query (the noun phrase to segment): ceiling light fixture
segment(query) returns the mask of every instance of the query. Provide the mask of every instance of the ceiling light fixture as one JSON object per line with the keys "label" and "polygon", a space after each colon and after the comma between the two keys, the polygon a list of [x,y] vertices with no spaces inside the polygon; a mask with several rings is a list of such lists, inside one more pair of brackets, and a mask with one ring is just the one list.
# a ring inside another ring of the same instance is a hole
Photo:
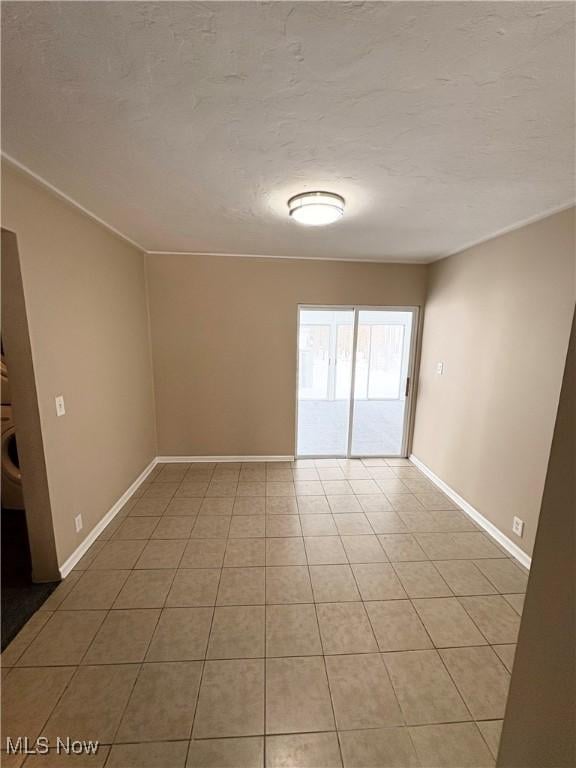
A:
{"label": "ceiling light fixture", "polygon": [[345,199],[338,194],[320,191],[313,191],[295,195],[288,200],[289,215],[299,223],[310,226],[322,226],[335,222],[343,216],[345,203]]}

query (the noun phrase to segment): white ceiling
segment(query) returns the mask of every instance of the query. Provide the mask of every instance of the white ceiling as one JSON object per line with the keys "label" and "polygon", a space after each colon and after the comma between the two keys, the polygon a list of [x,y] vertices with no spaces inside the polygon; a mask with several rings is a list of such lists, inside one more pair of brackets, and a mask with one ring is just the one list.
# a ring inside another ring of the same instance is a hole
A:
{"label": "white ceiling", "polygon": [[[46,2],[3,3],[3,148],[6,153],[147,250],[384,260],[430,260],[571,202],[574,198],[574,6],[570,3],[509,2],[346,3]],[[287,218],[286,199],[296,192],[318,188],[339,193],[348,200],[345,219],[325,229],[303,228]]]}

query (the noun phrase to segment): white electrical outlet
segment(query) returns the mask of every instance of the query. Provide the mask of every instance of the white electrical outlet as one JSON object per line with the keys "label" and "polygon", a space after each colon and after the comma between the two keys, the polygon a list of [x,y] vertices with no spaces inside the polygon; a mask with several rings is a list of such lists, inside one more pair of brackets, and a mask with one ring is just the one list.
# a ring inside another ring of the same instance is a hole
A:
{"label": "white electrical outlet", "polygon": [[444,363],[442,362],[437,362],[436,367],[436,371],[437,375],[443,375]]}
{"label": "white electrical outlet", "polygon": [[56,411],[58,417],[62,416],[66,414],[65,408],[64,397],[61,395],[55,397]]}
{"label": "white electrical outlet", "polygon": [[517,517],[513,517],[513,525],[512,527],[513,533],[520,537],[524,536],[523,535],[524,525],[524,521]]}
{"label": "white electrical outlet", "polygon": [[75,522],[75,526],[76,532],[80,532],[81,531],[83,527],[83,523],[81,514],[80,514],[76,516],[75,516],[74,520]]}

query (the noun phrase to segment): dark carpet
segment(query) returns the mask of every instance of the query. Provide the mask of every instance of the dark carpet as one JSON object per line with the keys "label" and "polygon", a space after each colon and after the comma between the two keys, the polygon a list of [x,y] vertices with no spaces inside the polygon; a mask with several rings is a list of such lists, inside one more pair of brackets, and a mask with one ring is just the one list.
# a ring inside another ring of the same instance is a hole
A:
{"label": "dark carpet", "polygon": [[31,562],[25,512],[2,509],[1,514],[1,649],[4,650],[9,643],[32,615],[43,603],[55,588],[58,582],[36,584],[31,581]]}

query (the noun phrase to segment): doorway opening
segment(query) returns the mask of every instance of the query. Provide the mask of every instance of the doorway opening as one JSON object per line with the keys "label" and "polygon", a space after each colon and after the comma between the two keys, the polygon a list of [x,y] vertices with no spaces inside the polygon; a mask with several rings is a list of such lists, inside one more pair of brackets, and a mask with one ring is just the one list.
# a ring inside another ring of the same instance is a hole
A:
{"label": "doorway opening", "polygon": [[418,307],[396,308],[299,306],[298,311],[298,347],[296,452],[298,457],[349,457],[406,456],[408,447],[408,429],[412,400],[412,386]]}

